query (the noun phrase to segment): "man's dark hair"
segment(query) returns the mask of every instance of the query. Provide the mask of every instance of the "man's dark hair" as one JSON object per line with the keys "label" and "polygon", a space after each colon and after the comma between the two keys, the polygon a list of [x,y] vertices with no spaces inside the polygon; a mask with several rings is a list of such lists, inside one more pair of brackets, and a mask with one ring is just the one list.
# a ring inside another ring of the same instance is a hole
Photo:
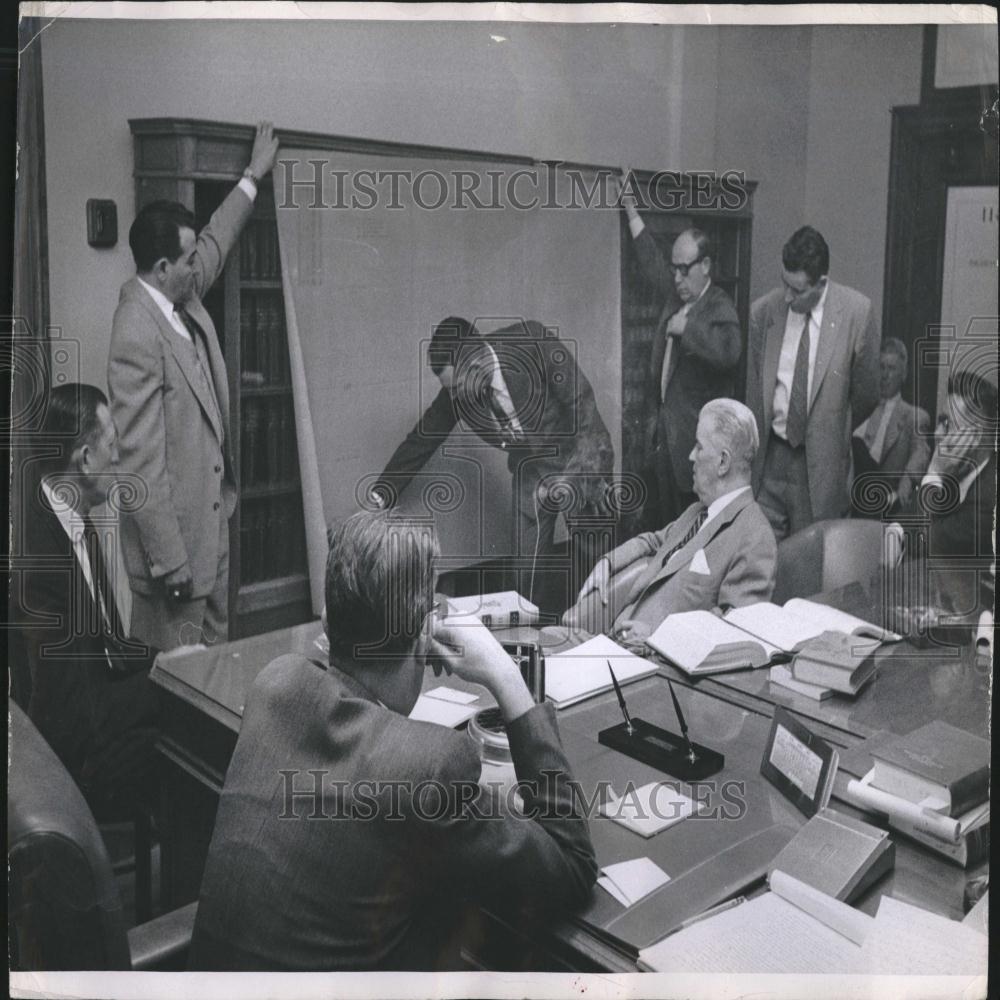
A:
{"label": "man's dark hair", "polygon": [[435,563],[439,553],[438,540],[432,523],[402,516],[394,511],[362,511],[349,518],[332,532],[326,570],[325,597],[331,660],[400,657],[411,652],[434,602]]}
{"label": "man's dark hair", "polygon": [[707,233],[697,228],[689,228],[679,235],[687,235],[695,242],[697,247],[698,257],[702,259],[706,258],[710,259],[714,259],[714,248],[711,240]]}
{"label": "man's dark hair", "polygon": [[186,227],[195,231],[196,225],[194,214],[183,205],[177,202],[158,200],[143,207],[137,215],[129,230],[129,243],[138,272],[143,273],[152,269],[158,259],[165,258],[171,262],[175,262],[181,253],[179,230]]}
{"label": "man's dark hair", "polygon": [[474,326],[467,320],[461,317],[451,316],[441,321],[434,329],[428,348],[427,355],[429,365],[434,375],[439,375],[444,368],[450,365],[455,365],[459,354],[459,349],[466,345],[477,336]]}
{"label": "man's dark hair", "polygon": [[803,271],[807,276],[814,286],[829,271],[829,250],[826,242],[821,234],[811,226],[803,226],[794,233],[785,244],[782,251],[782,261],[785,269],[790,272]]}
{"label": "man's dark hair", "polygon": [[82,446],[93,442],[100,429],[97,408],[109,405],[106,395],[92,384],[72,383],[54,387],[49,394],[42,427],[42,435],[44,439],[44,451],[48,451],[51,445],[58,445],[58,454],[41,456],[39,463],[41,474],[68,471],[73,454]]}

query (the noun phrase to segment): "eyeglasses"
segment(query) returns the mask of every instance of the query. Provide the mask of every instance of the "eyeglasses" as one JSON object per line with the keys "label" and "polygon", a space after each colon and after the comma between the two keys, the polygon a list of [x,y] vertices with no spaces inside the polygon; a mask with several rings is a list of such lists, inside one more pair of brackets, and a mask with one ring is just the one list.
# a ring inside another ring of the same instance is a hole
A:
{"label": "eyeglasses", "polygon": [[682,264],[676,264],[671,262],[668,266],[671,273],[674,277],[678,274],[685,278],[687,277],[691,268],[696,264],[705,259],[705,255],[703,254],[689,262]]}

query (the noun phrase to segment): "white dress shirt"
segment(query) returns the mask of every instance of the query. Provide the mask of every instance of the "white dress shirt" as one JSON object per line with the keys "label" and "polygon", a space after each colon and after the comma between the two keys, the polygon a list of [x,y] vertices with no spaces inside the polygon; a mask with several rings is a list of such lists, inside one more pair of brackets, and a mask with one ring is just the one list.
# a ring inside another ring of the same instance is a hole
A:
{"label": "white dress shirt", "polygon": [[882,461],[886,435],[896,407],[902,395],[898,393],[886,400],[880,400],[872,414],[856,429],[853,436],[857,437],[864,441],[874,462],[878,465]]}
{"label": "white dress shirt", "polygon": [[[778,368],[773,400],[773,414],[772,427],[776,434],[784,440],[787,436],[787,419],[798,348],[804,329],[806,315],[788,309]],[[829,286],[827,282],[819,300],[810,312],[810,329],[811,333],[808,369],[807,400],[811,399],[814,372],[826,298]]]}
{"label": "white dress shirt", "polygon": [[751,488],[749,484],[737,488],[717,498],[708,506],[706,518],[702,526],[703,527],[719,515],[734,498]]}

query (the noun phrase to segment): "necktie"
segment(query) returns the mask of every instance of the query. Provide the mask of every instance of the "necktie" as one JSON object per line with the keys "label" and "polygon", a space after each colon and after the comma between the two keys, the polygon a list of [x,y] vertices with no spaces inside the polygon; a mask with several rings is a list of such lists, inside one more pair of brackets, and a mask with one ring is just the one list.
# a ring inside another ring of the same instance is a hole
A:
{"label": "necktie", "polygon": [[802,445],[805,439],[808,404],[808,391],[809,363],[811,340],[811,313],[806,313],[804,325],[797,352],[789,403],[786,425],[786,438],[792,449]]}
{"label": "necktie", "polygon": [[108,646],[108,640],[117,641],[124,636],[124,629],[119,615],[112,584],[104,557],[99,534],[95,525],[89,516],[83,516],[84,539],[89,561],[94,589],[95,601],[102,619],[102,633]]}
{"label": "necktie", "polygon": [[694,520],[682,539],[669,549],[662,559],[660,568],[665,567],[674,554],[678,552],[694,538],[705,522],[707,518],[707,509],[703,505],[700,511]]}

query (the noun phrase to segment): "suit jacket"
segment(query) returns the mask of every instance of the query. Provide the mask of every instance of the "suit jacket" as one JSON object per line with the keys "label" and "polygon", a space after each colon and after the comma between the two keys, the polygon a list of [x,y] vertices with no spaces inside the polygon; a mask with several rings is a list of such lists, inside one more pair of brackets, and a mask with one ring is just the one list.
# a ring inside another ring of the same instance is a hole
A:
{"label": "suit jacket", "polygon": [[[649,558],[646,569],[633,585],[619,613],[619,617],[642,621],[654,629],[671,613],[695,610],[711,610],[717,607],[738,607],[769,600],[774,588],[777,548],[773,532],[763,512],[748,489],[736,497],[715,517],[704,525],[695,536],[663,563],[663,557],[687,534],[702,506],[694,503],[675,521],[659,531],[642,533],[608,554],[611,574],[620,572],[638,559]],[[634,603],[634,611],[626,610]]]}
{"label": "suit jacket", "polygon": [[[481,337],[494,351],[524,435],[524,443],[508,448],[508,468],[513,473],[522,462],[537,478],[559,471],[580,487],[585,499],[591,499],[589,492],[598,481],[613,472],[614,456],[611,438],[597,408],[592,387],[571,353],[557,337],[547,336],[541,323],[529,321],[515,324]],[[483,408],[456,397],[443,387],[416,425],[392,455],[380,477],[380,483],[398,496],[450,433],[460,417],[487,443],[499,447],[501,438],[483,423],[477,426],[473,419]]]}
{"label": "suit jacket", "polygon": [[113,322],[108,368],[112,413],[119,434],[120,470],[132,475],[140,493],[133,511],[122,516],[123,555],[133,591],[152,594],[155,581],[187,564],[193,579],[192,597],[206,597],[214,587],[219,559],[219,509],[230,517],[236,504],[236,484],[229,448],[229,398],[225,365],[213,323],[200,299],[221,273],[227,255],[252,211],[252,201],[236,186],[197,237],[195,296],[184,307],[203,332],[218,411],[201,379],[192,345],[177,333],[135,276],[123,285]]}
{"label": "suit jacket", "polygon": [[[327,671],[293,654],[274,660],[255,681],[222,793],[202,885],[191,956],[191,968],[333,970],[425,968],[436,964],[461,905],[468,900],[523,907],[579,905],[586,900],[597,873],[587,828],[566,781],[569,775],[550,704],[536,705],[507,728],[518,779],[538,783],[524,804],[547,816],[544,823],[515,814],[476,786],[481,770],[477,752],[468,735],[438,725],[410,720],[380,705],[358,681],[332,667]],[[324,784],[317,787],[309,771],[320,773]],[[541,776],[546,769],[558,775],[552,781]]]}
{"label": "suit jacket", "polygon": [[683,335],[675,339],[664,402],[660,403],[661,375],[667,340],[665,331],[670,319],[684,305],[677,296],[666,262],[649,230],[645,228],[633,242],[643,271],[666,299],[651,346],[645,417],[646,453],[651,459],[658,423],[665,432],[667,448],[675,479],[681,491],[689,493],[693,490],[692,471],[689,456],[695,442],[698,415],[702,406],[711,399],[734,396],[737,371],[742,352],[742,340],[738,317],[729,295],[716,284],[712,283],[689,311]]}
{"label": "suit jacket", "polygon": [[[878,400],[879,356],[880,344],[870,300],[856,291],[831,281],[828,287],[810,394],[805,449],[811,506],[814,520],[844,517],[848,511],[851,458],[851,437],[853,429],[870,415]],[[774,390],[788,309],[783,290],[778,287],[752,304],[748,346],[747,403],[757,419],[761,444],[754,465],[754,493],[758,493],[771,435]]]}
{"label": "suit jacket", "polygon": [[[930,446],[931,424],[929,415],[921,408],[900,399],[896,404],[887,426],[882,452],[882,460],[876,467],[862,439],[855,437],[855,477],[866,471],[875,472],[885,477],[885,483],[890,489],[898,491],[900,477],[909,476],[915,488],[927,469],[931,451]],[[861,461],[856,460],[860,453]]]}
{"label": "suit jacket", "polygon": [[20,528],[22,534],[11,582],[16,621],[15,628],[30,677],[30,693],[26,712],[77,783],[85,787],[89,762],[101,759],[104,750],[132,727],[151,725],[155,718],[155,700],[146,674],[150,665],[149,651],[139,644],[123,644],[122,637],[108,636],[102,615],[74,553],[71,541],[43,495],[38,491],[26,503]]}

